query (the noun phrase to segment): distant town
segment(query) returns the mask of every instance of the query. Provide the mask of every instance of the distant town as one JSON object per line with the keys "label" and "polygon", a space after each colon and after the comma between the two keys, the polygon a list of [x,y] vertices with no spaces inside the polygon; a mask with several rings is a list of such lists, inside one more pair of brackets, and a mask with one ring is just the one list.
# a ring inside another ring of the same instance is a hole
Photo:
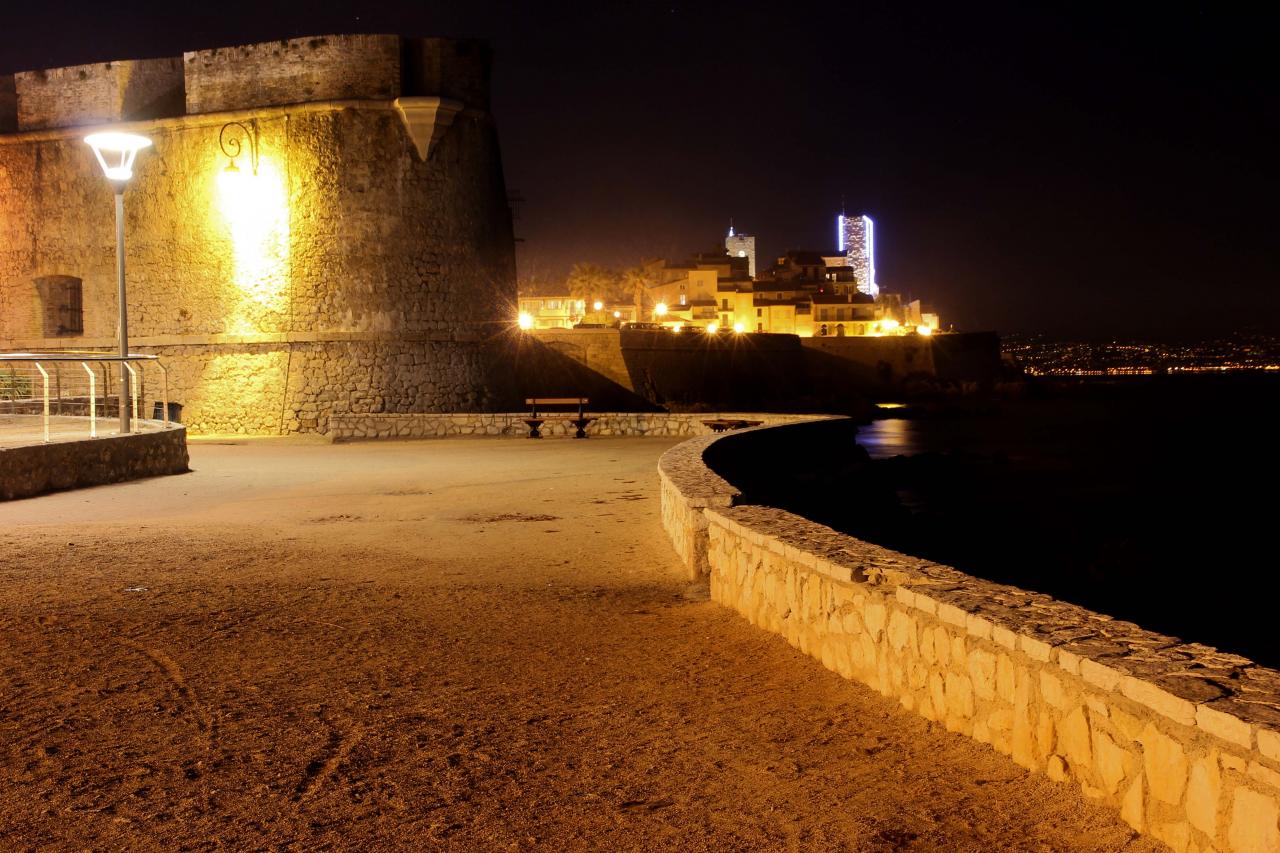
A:
{"label": "distant town", "polygon": [[1029,376],[1109,376],[1280,370],[1280,336],[1261,332],[1238,332],[1229,336],[1193,342],[1165,343],[1122,341],[1094,342],[1055,340],[1042,336],[1006,336],[1001,343],[1005,360],[1013,361]]}
{"label": "distant town", "polygon": [[794,334],[800,337],[838,337],[929,336],[941,330],[939,315],[919,300],[904,300],[899,294],[882,292],[875,276],[874,222],[869,215],[836,216],[836,246],[830,251],[788,250],[765,269],[757,271],[756,237],[729,227],[722,247],[679,260],[653,259],[620,273],[589,264],[577,264],[563,281],[522,280],[519,295],[519,325],[525,329],[558,329],[640,325],[677,332]]}

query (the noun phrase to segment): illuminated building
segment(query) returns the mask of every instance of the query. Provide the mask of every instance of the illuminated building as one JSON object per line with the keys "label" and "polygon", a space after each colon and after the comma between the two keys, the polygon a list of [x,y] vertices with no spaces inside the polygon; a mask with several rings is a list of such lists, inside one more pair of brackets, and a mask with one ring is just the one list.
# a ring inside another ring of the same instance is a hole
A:
{"label": "illuminated building", "polygon": [[486,407],[497,367],[488,363],[484,341],[516,326],[514,242],[488,92],[489,52],[482,42],[375,35],[333,35],[189,52],[180,57],[105,63],[20,73],[0,81],[15,97],[0,97],[0,279],[0,350],[107,349],[114,345],[117,313],[110,192],[83,137],[92,130],[113,129],[141,132],[155,143],[127,189],[130,339],[134,351],[160,355],[169,369],[170,398],[184,404],[183,419],[195,432],[325,432],[332,413],[474,411]]}
{"label": "illuminated building", "polygon": [[736,232],[731,222],[725,241],[725,248],[730,257],[743,258],[747,259],[747,273],[750,278],[756,277],[756,238],[752,235],[734,233]]}
{"label": "illuminated building", "polygon": [[837,216],[837,250],[845,255],[847,262],[858,282],[858,290],[873,297],[879,296],[879,286],[876,277],[874,250],[874,221],[867,215],[847,216],[843,213]]}

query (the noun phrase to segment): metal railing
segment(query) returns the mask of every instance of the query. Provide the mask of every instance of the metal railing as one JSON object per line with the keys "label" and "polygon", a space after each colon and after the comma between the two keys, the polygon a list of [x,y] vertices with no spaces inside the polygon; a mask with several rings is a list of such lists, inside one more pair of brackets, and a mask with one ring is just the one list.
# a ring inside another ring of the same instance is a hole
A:
{"label": "metal railing", "polygon": [[[159,370],[161,377],[160,407],[164,428],[169,428],[168,371],[155,355],[131,354],[127,357],[101,352],[60,351],[40,353],[0,353],[0,415],[41,416],[43,441],[50,442],[52,418],[58,418],[58,425],[68,427],[60,432],[65,435],[77,435],[87,420],[88,437],[98,437],[98,418],[110,416],[113,396],[116,415],[119,411],[122,396],[128,398],[132,416],[130,432],[140,432],[138,411],[140,402],[147,398],[146,367],[152,365]],[[122,395],[119,387],[112,393],[112,373],[108,365],[122,363],[129,376],[129,393]]]}

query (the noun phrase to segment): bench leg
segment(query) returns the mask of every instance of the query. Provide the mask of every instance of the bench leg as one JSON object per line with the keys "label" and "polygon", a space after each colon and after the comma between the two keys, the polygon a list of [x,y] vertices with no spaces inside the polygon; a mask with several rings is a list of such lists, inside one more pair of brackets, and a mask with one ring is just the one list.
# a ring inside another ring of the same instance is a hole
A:
{"label": "bench leg", "polygon": [[534,419],[526,419],[525,422],[530,428],[528,438],[533,439],[538,439],[542,438],[540,430],[543,420],[541,419]]}
{"label": "bench leg", "polygon": [[584,428],[591,422],[581,419],[574,421],[573,422],[577,429],[576,433],[574,436],[575,439],[584,439],[588,438]]}

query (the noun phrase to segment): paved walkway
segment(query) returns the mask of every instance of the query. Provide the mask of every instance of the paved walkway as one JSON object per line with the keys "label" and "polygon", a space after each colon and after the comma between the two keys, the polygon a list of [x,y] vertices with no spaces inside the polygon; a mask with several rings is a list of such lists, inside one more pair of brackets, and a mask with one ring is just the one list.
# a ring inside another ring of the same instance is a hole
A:
{"label": "paved walkway", "polygon": [[670,443],[651,439],[570,441],[472,440],[329,446],[287,440],[193,444],[191,474],[0,504],[0,849],[558,850],[1157,850],[1071,788],[1029,776],[989,749],[939,730],[859,685],[848,683],[714,604],[684,580],[658,523],[655,460]]}

